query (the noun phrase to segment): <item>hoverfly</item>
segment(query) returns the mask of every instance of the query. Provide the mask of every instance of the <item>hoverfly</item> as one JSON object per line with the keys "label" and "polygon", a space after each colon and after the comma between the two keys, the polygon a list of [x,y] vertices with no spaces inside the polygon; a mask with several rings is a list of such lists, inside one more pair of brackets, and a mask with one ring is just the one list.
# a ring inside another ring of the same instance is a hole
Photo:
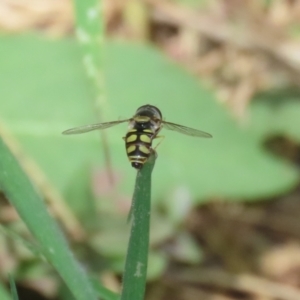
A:
{"label": "hoverfly", "polygon": [[162,115],[160,111],[157,107],[150,105],[143,105],[137,109],[137,110],[133,118],[109,122],[92,124],[74,128],[64,131],[63,134],[77,134],[84,133],[98,129],[102,130],[128,121],[128,130],[125,137],[124,136],[126,150],[128,158],[132,166],[136,169],[141,169],[144,164],[150,156],[155,150],[159,144],[157,144],[155,148],[152,148],[152,141],[156,138],[163,138],[163,136],[158,136],[158,134],[163,127],[167,129],[191,136],[198,137],[211,138],[212,136],[208,133],[177,124],[165,121],[162,119]]}

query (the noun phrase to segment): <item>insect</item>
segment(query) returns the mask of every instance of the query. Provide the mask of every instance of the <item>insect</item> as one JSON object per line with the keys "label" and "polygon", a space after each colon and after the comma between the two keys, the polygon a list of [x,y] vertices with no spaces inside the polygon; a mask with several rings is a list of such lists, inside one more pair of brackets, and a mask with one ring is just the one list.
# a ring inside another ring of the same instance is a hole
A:
{"label": "insect", "polygon": [[177,124],[165,121],[162,119],[162,115],[160,111],[157,107],[150,105],[144,105],[139,107],[132,118],[109,122],[92,124],[74,128],[64,131],[63,134],[77,134],[84,133],[98,129],[103,130],[116,125],[126,122],[128,122],[128,130],[125,137],[124,136],[126,150],[128,158],[132,166],[136,169],[141,169],[144,164],[155,150],[161,141],[152,149],[152,141],[157,138],[165,138],[162,136],[158,136],[158,134],[163,127],[167,129],[191,136],[198,137],[211,138],[212,136],[208,133],[202,131]]}

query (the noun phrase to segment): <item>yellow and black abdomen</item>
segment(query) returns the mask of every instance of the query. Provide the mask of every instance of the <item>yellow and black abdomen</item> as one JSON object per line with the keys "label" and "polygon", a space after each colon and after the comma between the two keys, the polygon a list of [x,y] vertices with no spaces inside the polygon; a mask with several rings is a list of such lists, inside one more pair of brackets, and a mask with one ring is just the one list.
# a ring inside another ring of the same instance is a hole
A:
{"label": "yellow and black abdomen", "polygon": [[144,129],[140,130],[134,129],[130,129],[127,133],[125,137],[125,143],[127,155],[132,166],[133,167],[137,169],[140,169],[150,156],[152,150],[151,145],[152,145],[153,133],[150,129]]}

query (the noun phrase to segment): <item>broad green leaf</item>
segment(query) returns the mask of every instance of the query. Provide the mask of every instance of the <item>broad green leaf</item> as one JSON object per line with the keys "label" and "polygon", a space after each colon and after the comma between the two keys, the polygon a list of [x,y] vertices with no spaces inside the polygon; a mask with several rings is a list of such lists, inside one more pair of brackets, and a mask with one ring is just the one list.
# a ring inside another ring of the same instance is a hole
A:
{"label": "broad green leaf", "polygon": [[262,139],[272,136],[279,135],[283,135],[300,142],[300,104],[299,100],[300,94],[300,90],[290,89],[283,89],[281,90],[276,90],[261,94],[252,102],[249,119],[249,127]]}
{"label": "broad green leaf", "polygon": [[12,297],[11,297],[6,289],[2,283],[1,281],[0,286],[0,299],[3,300],[12,300]]}
{"label": "broad green leaf", "polygon": [[[204,200],[210,197],[226,197],[251,199],[265,197],[284,192],[294,186],[298,178],[298,173],[289,164],[270,155],[262,148],[260,139],[255,132],[239,128],[223,107],[216,103],[212,93],[202,86],[193,76],[188,74],[150,46],[120,42],[110,42],[107,46],[106,74],[109,107],[106,113],[104,121],[117,120],[121,117],[131,117],[139,106],[146,104],[156,105],[160,108],[166,120],[207,131],[213,135],[213,139],[198,139],[162,130],[166,138],[157,149],[158,155],[153,183],[153,200],[162,199],[174,189],[180,187],[189,190],[192,199]],[[32,36],[2,37],[0,44],[1,88],[0,117],[17,137],[27,153],[39,164],[54,185],[64,193],[72,186],[73,173],[78,173],[81,166],[84,170],[96,163],[102,169],[104,165],[102,150],[98,133],[94,132],[76,136],[62,136],[61,132],[68,128],[95,122],[91,105],[86,101],[92,94],[81,61],[79,47],[74,40],[47,40]],[[119,192],[129,197],[132,193],[136,172],[128,163],[122,138],[126,132],[125,124],[108,129],[107,133],[114,170],[121,177],[118,187]]]}

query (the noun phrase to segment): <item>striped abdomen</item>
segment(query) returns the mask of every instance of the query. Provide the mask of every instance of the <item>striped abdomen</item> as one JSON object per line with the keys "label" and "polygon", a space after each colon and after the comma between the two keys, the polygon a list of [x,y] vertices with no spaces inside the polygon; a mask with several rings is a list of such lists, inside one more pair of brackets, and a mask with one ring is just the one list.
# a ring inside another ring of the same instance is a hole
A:
{"label": "striped abdomen", "polygon": [[154,136],[152,130],[148,129],[136,130],[138,129],[132,129],[127,132],[125,139],[126,145],[125,143],[128,158],[131,163],[132,167],[137,168],[135,169],[140,169],[150,156],[152,150],[151,146],[152,144],[152,140]]}

